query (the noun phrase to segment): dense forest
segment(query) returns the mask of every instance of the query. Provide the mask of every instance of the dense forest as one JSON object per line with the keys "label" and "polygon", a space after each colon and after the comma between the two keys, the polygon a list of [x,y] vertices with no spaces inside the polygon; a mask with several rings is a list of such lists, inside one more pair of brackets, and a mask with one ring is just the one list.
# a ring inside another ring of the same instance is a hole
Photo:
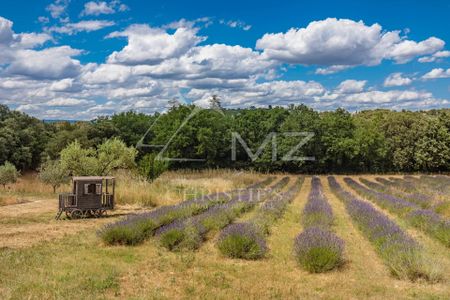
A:
{"label": "dense forest", "polygon": [[[22,170],[35,170],[47,159],[58,160],[61,150],[76,140],[82,147],[95,149],[107,139],[118,138],[128,146],[137,146],[139,151],[136,157],[137,162],[152,153],[156,156],[176,158],[205,159],[202,161],[182,161],[170,162],[169,167],[173,169],[180,168],[226,167],[237,168],[249,168],[264,171],[312,172],[316,173],[333,172],[337,173],[352,172],[444,172],[450,170],[450,110],[410,111],[370,110],[353,113],[340,109],[333,111],[319,112],[303,105],[283,107],[253,108],[233,110],[221,109],[218,102],[209,109],[200,109],[192,105],[175,105],[166,113],[149,115],[133,112],[126,112],[85,122],[58,122],[48,123],[0,105],[0,166],[7,160]],[[312,157],[316,160],[282,160],[284,156],[293,150],[305,137],[286,134],[288,132],[309,132],[315,135],[292,155]],[[269,135],[270,141],[257,158],[251,158],[242,145],[243,140],[255,154]],[[232,133],[237,133],[241,139],[236,142],[235,160],[232,160]],[[276,143],[276,153],[272,152],[272,143]]]}

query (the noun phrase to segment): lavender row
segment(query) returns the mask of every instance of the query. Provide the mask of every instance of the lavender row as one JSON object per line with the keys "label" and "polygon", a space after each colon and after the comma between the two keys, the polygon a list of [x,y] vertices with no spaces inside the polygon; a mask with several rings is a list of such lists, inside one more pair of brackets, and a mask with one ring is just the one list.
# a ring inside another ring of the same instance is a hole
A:
{"label": "lavender row", "polygon": [[313,177],[311,183],[311,190],[308,196],[308,200],[304,208],[302,215],[302,220],[305,230],[296,237],[294,243],[294,254],[299,264],[309,272],[316,273],[332,270],[342,264],[343,260],[344,241],[337,236],[332,232],[331,227],[333,220],[333,214],[332,209],[327,200],[323,192],[323,187],[318,177]]}
{"label": "lavender row", "polygon": [[170,250],[177,250],[184,249],[193,250],[198,248],[204,240],[207,233],[212,230],[219,230],[232,222],[236,218],[243,213],[251,209],[258,203],[266,199],[268,195],[284,187],[288,183],[289,178],[285,177],[271,187],[270,189],[260,190],[255,193],[253,190],[248,190],[236,196],[230,201],[224,204],[214,206],[200,214],[189,218],[181,219],[160,228],[156,231],[156,235],[159,236],[162,245]]}
{"label": "lavender row", "polygon": [[353,178],[346,177],[344,179],[345,183],[360,194],[363,195],[376,202],[382,207],[396,213],[403,215],[409,213],[409,212],[418,208],[418,206],[403,199],[396,197],[392,195],[379,192],[372,190],[352,179]]}
{"label": "lavender row", "polygon": [[[182,202],[176,205],[163,206],[149,212],[130,215],[118,221],[109,224],[103,227],[98,233],[105,243],[112,245],[118,244],[121,245],[135,245],[142,242],[153,234],[156,229],[172,222],[177,219],[186,217],[198,214],[213,206],[230,201],[235,194],[243,193],[241,191],[254,190],[249,188],[241,190],[235,190],[228,192],[215,193],[203,196]],[[267,179],[258,185],[263,186],[269,182]]]}
{"label": "lavender row", "polygon": [[269,234],[270,227],[275,221],[281,217],[286,209],[288,204],[293,200],[303,184],[304,178],[300,177],[296,181],[286,192],[273,194],[268,200],[263,203],[253,218],[246,222],[232,224],[226,227],[220,234],[216,245],[223,255],[233,258],[252,259],[257,259],[263,257],[266,253],[268,249],[266,243],[265,236]]}
{"label": "lavender row", "polygon": [[412,176],[405,176],[403,179],[391,177],[389,182],[397,187],[402,190],[411,191],[424,192],[434,196],[430,196],[432,200],[426,204],[429,205],[423,205],[422,208],[428,208],[441,215],[448,218],[450,215],[450,191],[445,192],[445,191],[434,188],[428,184],[422,179],[417,178]]}
{"label": "lavender row", "polygon": [[369,189],[350,178],[344,178],[345,182],[361,195],[366,197],[383,207],[397,214],[401,217],[403,217],[413,226],[423,231],[432,237],[436,239],[448,247],[450,247],[450,221],[444,219],[431,209],[423,209],[416,205],[399,198],[392,195],[379,192]]}
{"label": "lavender row", "polygon": [[370,188],[376,190],[380,192],[388,193],[392,193],[393,195],[403,199],[414,204],[418,205],[422,208],[430,207],[433,200],[431,196],[421,193],[416,192],[412,193],[408,193],[404,191],[400,191],[396,186],[397,185],[391,183],[386,185],[386,183],[382,184],[368,180],[364,178],[360,178],[360,181]]}
{"label": "lavender row", "polygon": [[439,276],[431,269],[432,265],[424,255],[421,246],[395,223],[369,203],[359,199],[351,193],[343,189],[334,177],[330,176],[328,180],[332,192],[343,202],[348,213],[361,231],[372,244],[378,254],[389,268],[392,274],[398,278],[414,280],[420,278],[424,278],[431,281],[439,280]]}
{"label": "lavender row", "polygon": [[327,200],[323,192],[322,183],[318,177],[313,177],[311,183],[311,190],[308,196],[308,200],[304,208],[302,218],[302,222],[304,227],[310,227],[314,226],[326,228],[330,227],[333,221],[333,214],[332,209]]}

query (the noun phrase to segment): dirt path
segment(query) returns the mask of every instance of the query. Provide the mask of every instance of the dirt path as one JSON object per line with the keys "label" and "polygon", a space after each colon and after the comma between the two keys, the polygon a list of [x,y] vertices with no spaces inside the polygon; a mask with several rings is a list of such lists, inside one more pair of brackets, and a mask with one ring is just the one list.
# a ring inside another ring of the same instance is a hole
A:
{"label": "dirt path", "polygon": [[4,206],[0,207],[0,248],[20,248],[29,247],[43,241],[47,241],[62,238],[68,234],[74,234],[87,228],[98,227],[111,221],[125,214],[136,212],[136,208],[131,207],[120,207],[109,215],[107,218],[95,219],[71,220],[54,220],[57,209],[57,201],[54,199],[38,199],[27,203]]}

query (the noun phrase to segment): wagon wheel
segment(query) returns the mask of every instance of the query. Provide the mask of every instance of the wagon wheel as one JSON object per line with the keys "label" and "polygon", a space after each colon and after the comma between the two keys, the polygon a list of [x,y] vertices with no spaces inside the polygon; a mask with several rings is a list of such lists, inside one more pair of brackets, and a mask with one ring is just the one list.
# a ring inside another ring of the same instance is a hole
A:
{"label": "wagon wheel", "polygon": [[106,210],[102,209],[98,210],[98,217],[102,217],[102,216],[106,215]]}
{"label": "wagon wheel", "polygon": [[74,219],[79,219],[83,217],[83,212],[81,210],[77,209],[76,209],[72,211],[71,214],[71,218]]}

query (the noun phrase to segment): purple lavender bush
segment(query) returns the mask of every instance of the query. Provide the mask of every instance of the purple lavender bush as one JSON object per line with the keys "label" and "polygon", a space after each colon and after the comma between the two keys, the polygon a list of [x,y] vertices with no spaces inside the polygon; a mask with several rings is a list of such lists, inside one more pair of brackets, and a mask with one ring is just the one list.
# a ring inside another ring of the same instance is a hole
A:
{"label": "purple lavender bush", "polygon": [[360,230],[372,244],[379,255],[384,261],[393,275],[401,279],[406,279],[415,280],[419,278],[423,278],[429,281],[435,281],[440,280],[441,276],[434,268],[434,264],[424,255],[423,250],[417,242],[405,232],[395,223],[369,203],[361,200],[348,191],[344,190],[334,177],[330,176],[328,179],[330,187],[334,194],[344,202],[347,211]]}
{"label": "purple lavender bush", "polygon": [[267,247],[264,238],[258,229],[251,223],[236,223],[228,226],[221,232],[218,239],[217,246],[221,253],[231,258],[236,258],[254,260],[263,257],[267,251]]}
{"label": "purple lavender bush", "polygon": [[333,216],[332,209],[324,195],[322,185],[318,177],[313,177],[311,182],[312,184],[311,190],[308,196],[308,200],[304,208],[302,216],[302,223],[305,228],[310,227],[322,227],[326,228],[330,227],[333,221]]}
{"label": "purple lavender bush", "polygon": [[297,261],[303,268],[312,273],[319,273],[328,271],[340,266],[343,262],[343,257],[344,241],[328,230],[320,227],[309,227],[296,237],[294,244],[294,253]]}

